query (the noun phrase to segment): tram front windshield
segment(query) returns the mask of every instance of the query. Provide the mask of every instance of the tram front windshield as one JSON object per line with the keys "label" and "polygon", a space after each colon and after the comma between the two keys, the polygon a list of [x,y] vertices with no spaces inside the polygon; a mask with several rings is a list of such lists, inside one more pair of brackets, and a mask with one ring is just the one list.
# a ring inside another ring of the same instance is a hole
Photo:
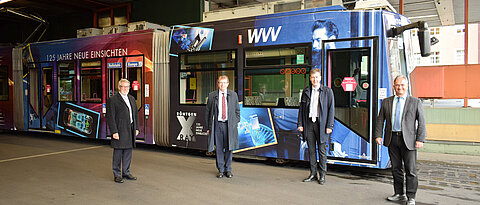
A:
{"label": "tram front windshield", "polygon": [[396,76],[401,75],[407,76],[414,68],[413,64],[412,47],[411,40],[410,31],[405,31],[404,33],[393,38],[389,38],[387,42],[388,42],[389,56],[389,63],[391,71],[391,81],[393,84],[393,80]]}

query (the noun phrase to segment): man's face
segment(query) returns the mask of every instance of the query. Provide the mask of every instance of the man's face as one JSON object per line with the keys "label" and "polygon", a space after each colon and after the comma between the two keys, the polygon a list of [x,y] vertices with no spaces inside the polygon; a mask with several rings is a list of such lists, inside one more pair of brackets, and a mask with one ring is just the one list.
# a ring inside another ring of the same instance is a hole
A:
{"label": "man's face", "polygon": [[222,91],[223,92],[225,92],[227,90],[229,83],[228,79],[226,78],[222,78],[218,80],[217,83],[218,89]]}
{"label": "man's face", "polygon": [[[330,38],[327,36],[327,32],[326,28],[318,28],[315,30],[314,31],[312,36],[313,42],[312,46],[314,51],[320,51],[322,48],[322,40],[333,39],[335,39],[335,36],[332,35]],[[325,45],[327,49],[331,48],[335,48],[335,47],[333,43],[327,43]]]}
{"label": "man's face", "polygon": [[404,78],[398,78],[394,83],[394,88],[396,95],[402,97],[407,93],[408,89],[408,81]]}
{"label": "man's face", "polygon": [[319,72],[316,72],[311,75],[310,76],[310,80],[311,84],[315,87],[319,87],[320,86],[321,76]]}
{"label": "man's face", "polygon": [[128,82],[121,82],[118,86],[119,92],[124,95],[127,95],[129,93],[129,89],[130,85]]}

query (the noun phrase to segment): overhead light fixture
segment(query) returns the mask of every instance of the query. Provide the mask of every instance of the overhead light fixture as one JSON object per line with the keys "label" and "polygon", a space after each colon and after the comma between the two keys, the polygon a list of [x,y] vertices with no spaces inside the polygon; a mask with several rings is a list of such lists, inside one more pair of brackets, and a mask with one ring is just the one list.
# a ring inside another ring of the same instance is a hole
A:
{"label": "overhead light fixture", "polygon": [[1,4],[8,2],[13,0],[0,0],[0,4]]}

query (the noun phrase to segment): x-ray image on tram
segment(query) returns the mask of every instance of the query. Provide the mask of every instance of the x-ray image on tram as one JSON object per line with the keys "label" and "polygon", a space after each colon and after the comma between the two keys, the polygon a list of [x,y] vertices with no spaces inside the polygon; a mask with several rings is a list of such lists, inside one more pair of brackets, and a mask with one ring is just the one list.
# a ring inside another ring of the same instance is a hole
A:
{"label": "x-ray image on tram", "polygon": [[90,134],[92,133],[92,129],[91,124],[92,126],[93,119],[92,117],[86,114],[79,112],[73,110],[67,107],[64,111],[64,117],[63,119],[66,126],[77,130],[86,134]]}
{"label": "x-ray image on tram", "polygon": [[209,50],[212,42],[213,30],[206,28],[197,28],[181,27],[177,27],[172,30],[172,38],[175,43],[181,48],[181,50],[190,52],[194,51]]}
{"label": "x-ray image on tram", "polygon": [[68,131],[68,133],[77,135],[82,137],[91,138],[98,138],[98,131],[99,125],[100,113],[94,111],[68,102],[65,103],[61,102],[58,107],[58,116],[57,125],[60,130]]}
{"label": "x-ray image on tram", "polygon": [[256,148],[276,144],[277,142],[275,134],[273,130],[271,117],[268,110],[264,108],[251,108],[247,109],[243,109],[241,113],[241,119],[238,125],[239,137],[239,150],[236,151]]}

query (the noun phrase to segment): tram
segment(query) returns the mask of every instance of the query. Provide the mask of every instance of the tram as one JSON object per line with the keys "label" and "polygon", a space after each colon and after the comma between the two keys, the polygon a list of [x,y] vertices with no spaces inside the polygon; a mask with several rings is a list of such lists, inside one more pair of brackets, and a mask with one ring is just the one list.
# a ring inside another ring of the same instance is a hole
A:
{"label": "tram", "polygon": [[[162,91],[168,89],[163,86],[169,83],[164,76],[167,71],[168,63],[162,61],[161,52],[167,53],[169,35],[167,26],[165,30],[146,30],[99,36],[34,43],[21,47],[10,49],[13,69],[7,70],[8,80],[14,81],[9,90],[16,90],[6,98],[14,100],[4,109],[14,112],[16,116],[5,120],[9,123],[0,128],[37,132],[50,132],[61,135],[68,135],[88,138],[109,139],[111,135],[106,127],[106,100],[117,92],[118,82],[121,78],[127,78],[131,83],[130,93],[137,101],[141,132],[137,137],[137,142],[149,144],[161,143],[156,141],[152,130],[154,119],[164,123],[169,122],[161,116],[149,117],[155,110],[166,109],[169,100],[161,99]],[[159,123],[157,127],[167,127]]]}
{"label": "tram", "polygon": [[[230,83],[229,88],[239,94],[241,121],[238,126],[240,147],[234,154],[289,160],[308,160],[307,145],[297,127],[298,109],[301,91],[309,84],[309,69],[316,68],[322,69],[322,83],[332,88],[335,99],[335,126],[327,144],[328,163],[377,168],[388,168],[389,162],[387,147],[376,145],[373,137],[374,123],[382,99],[393,94],[392,81],[397,74],[407,75],[413,68],[413,54],[409,20],[402,15],[382,10],[352,11],[339,6],[332,6],[237,19],[175,26],[168,29],[138,31],[100,36],[35,43],[22,47],[1,49],[0,54],[4,61],[0,61],[0,101],[3,123],[0,128],[102,139],[109,139],[111,135],[106,125],[106,100],[115,93],[119,78],[128,78],[131,83],[130,93],[134,96],[137,102],[141,130],[136,142],[163,146],[207,150],[207,138],[204,112],[208,94],[216,89],[216,80],[219,75],[228,75]],[[429,43],[429,36],[423,36],[422,47]]]}

